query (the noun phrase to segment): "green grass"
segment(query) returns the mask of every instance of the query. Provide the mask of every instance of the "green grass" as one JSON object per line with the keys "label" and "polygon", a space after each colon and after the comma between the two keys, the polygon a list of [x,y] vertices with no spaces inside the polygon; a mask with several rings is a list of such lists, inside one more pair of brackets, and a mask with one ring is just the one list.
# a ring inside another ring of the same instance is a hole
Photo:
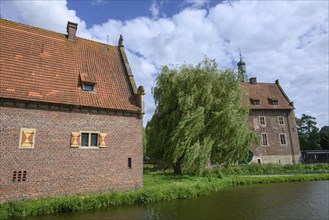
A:
{"label": "green grass", "polygon": [[[259,183],[271,183],[300,181],[329,180],[329,174],[306,174],[267,176],[263,174],[267,173],[272,174],[287,171],[288,167],[278,167],[274,166],[262,167],[258,165],[256,166],[237,167],[224,169],[217,169],[206,172],[204,176],[176,176],[172,174],[166,174],[162,172],[148,172],[144,177],[144,188],[140,190],[89,195],[79,195],[63,197],[50,198],[11,202],[0,205],[0,219],[5,219],[15,217],[33,216],[66,212],[71,212],[106,207],[121,206],[130,204],[147,203],[151,203],[161,201],[167,201],[175,199],[186,199],[209,194],[230,186],[243,185]],[[291,168],[296,172],[300,173],[308,169],[316,172],[325,171],[329,172],[328,165],[300,166]],[[262,176],[251,176],[246,174],[262,174]]]}
{"label": "green grass", "polygon": [[209,173],[221,171],[224,175],[260,175],[281,174],[299,174],[304,173],[302,174],[313,173],[329,173],[329,164],[308,164],[304,165],[300,164],[294,165],[289,165],[269,164],[248,164],[250,165],[242,166],[233,166],[226,168],[220,168],[206,171]]}

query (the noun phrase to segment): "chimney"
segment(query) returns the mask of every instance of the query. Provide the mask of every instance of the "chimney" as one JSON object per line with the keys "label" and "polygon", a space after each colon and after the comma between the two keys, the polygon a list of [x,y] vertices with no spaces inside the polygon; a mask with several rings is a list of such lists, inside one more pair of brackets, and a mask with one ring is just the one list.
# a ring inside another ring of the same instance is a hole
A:
{"label": "chimney", "polygon": [[75,23],[68,21],[67,26],[67,38],[72,41],[75,42],[76,40],[76,33],[78,24],[76,23]]}
{"label": "chimney", "polygon": [[251,85],[257,85],[257,81],[256,77],[251,77],[249,80]]}

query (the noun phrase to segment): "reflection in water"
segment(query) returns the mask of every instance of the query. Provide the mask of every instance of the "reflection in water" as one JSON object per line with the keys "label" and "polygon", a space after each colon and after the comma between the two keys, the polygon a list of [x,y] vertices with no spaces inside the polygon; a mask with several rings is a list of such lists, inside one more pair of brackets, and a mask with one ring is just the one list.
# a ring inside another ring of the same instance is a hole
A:
{"label": "reflection in water", "polygon": [[25,218],[28,220],[58,220],[62,219],[79,220],[118,219],[217,219],[289,219],[322,219],[329,220],[329,181],[319,181],[317,182],[285,183],[244,186],[229,189],[207,196],[200,197],[193,199],[164,202],[146,205],[136,205],[114,208],[101,209],[76,213],[59,214],[50,216],[31,217]]}

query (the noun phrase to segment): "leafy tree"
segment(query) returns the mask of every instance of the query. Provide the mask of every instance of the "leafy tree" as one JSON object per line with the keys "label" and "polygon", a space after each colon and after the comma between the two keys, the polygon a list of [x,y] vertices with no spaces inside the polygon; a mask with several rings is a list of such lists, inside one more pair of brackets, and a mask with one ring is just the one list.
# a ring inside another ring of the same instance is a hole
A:
{"label": "leafy tree", "polygon": [[147,147],[147,139],[146,132],[146,128],[143,128],[143,154],[145,158]]}
{"label": "leafy tree", "polygon": [[147,126],[148,145],[147,154],[153,158],[174,165],[174,172],[177,174],[185,173],[196,174],[202,174],[207,164],[211,161],[215,163],[229,165],[241,159],[241,155],[248,155],[248,149],[252,141],[255,140],[254,134],[249,130],[248,122],[248,109],[243,106],[241,102],[242,89],[233,71],[229,70],[218,71],[216,62],[212,60],[206,59],[196,66],[186,65],[171,69],[167,66],[162,67],[162,72],[157,78],[156,86],[153,91],[156,107],[155,113]]}
{"label": "leafy tree", "polygon": [[317,121],[316,123],[316,118],[302,113],[302,117],[300,119],[296,118],[298,132],[300,144],[302,150],[315,150],[320,149],[320,147],[319,140],[320,142],[319,130],[317,126],[316,127]]}
{"label": "leafy tree", "polygon": [[320,131],[319,133],[320,139],[320,144],[321,148],[329,150],[329,126],[323,126]]}

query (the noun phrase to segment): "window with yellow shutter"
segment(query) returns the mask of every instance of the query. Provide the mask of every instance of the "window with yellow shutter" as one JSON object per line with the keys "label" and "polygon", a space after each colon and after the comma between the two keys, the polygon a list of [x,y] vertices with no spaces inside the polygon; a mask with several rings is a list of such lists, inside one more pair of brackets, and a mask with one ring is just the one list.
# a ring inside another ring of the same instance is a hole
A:
{"label": "window with yellow shutter", "polygon": [[72,148],[76,148],[80,147],[80,132],[72,132],[71,135],[71,146]]}
{"label": "window with yellow shutter", "polygon": [[21,128],[20,137],[20,142],[19,147],[22,148],[34,148],[35,136],[36,129],[28,128]]}
{"label": "window with yellow shutter", "polygon": [[79,132],[72,132],[71,135],[71,148],[93,149],[106,148],[107,146],[107,139],[108,133],[101,133],[97,131],[81,131]]}
{"label": "window with yellow shutter", "polygon": [[105,133],[100,133],[99,136],[99,147],[102,148],[107,147],[107,135],[109,134]]}

